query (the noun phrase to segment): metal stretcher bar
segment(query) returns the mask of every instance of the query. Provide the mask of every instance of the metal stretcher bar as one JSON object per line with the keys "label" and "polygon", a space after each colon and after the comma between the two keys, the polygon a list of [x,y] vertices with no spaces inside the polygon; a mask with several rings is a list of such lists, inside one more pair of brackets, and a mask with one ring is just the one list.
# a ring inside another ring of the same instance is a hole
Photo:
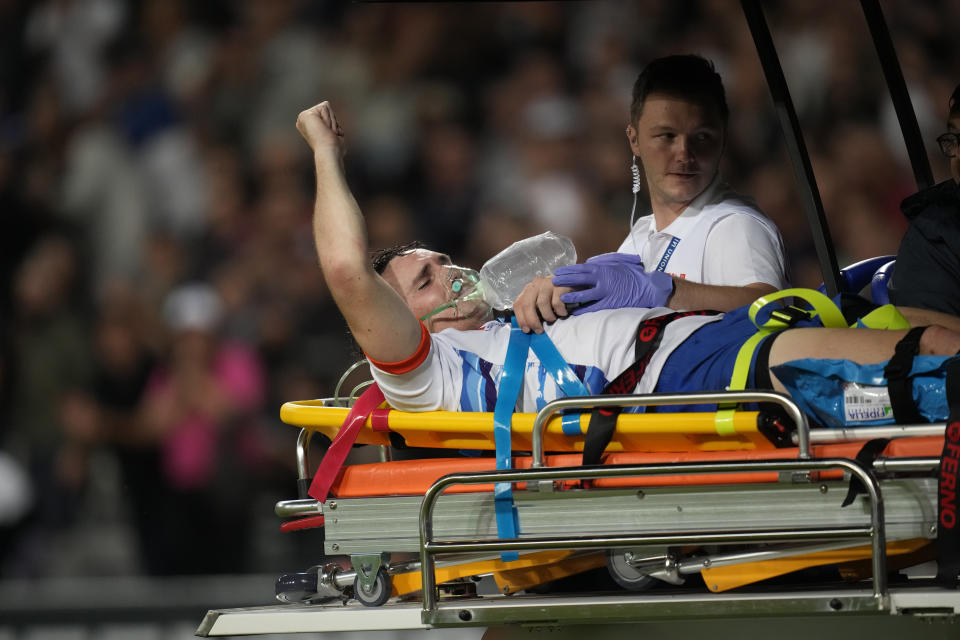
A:
{"label": "metal stretcher bar", "polygon": [[812,430],[810,436],[812,443],[844,442],[855,440],[869,440],[877,438],[907,438],[933,436],[943,439],[946,423],[936,423],[934,424],[890,425],[875,427],[865,427],[818,429]]}
{"label": "metal stretcher bar", "polygon": [[[673,414],[622,414],[618,420],[616,432],[608,448],[612,451],[670,451],[732,449],[773,449],[774,445],[759,432],[759,411],[739,411],[734,414],[732,423],[733,435],[721,435],[717,433],[716,414],[711,412]],[[412,413],[389,409],[378,413],[377,422],[403,437],[408,446],[436,448],[494,450],[493,413],[436,411]],[[350,409],[328,405],[328,400],[286,402],[281,409],[281,421],[334,438]],[[555,416],[546,422],[542,440],[547,451],[583,451],[583,435],[590,422],[589,412],[579,417],[580,435],[566,435],[560,416]],[[514,414],[512,430],[513,449],[529,451],[534,448],[533,436],[537,414]],[[357,439],[359,444],[391,445],[388,433],[374,429],[372,416],[366,422]],[[578,408],[590,405],[574,401]]]}
{"label": "metal stretcher bar", "polygon": [[[553,549],[596,549],[643,545],[695,544],[730,544],[760,542],[797,542],[862,538],[872,546],[873,608],[878,611],[890,609],[886,579],[886,537],[884,525],[884,508],[877,479],[858,462],[844,459],[695,464],[655,465],[521,470],[449,475],[438,481],[425,494],[419,514],[421,571],[423,582],[423,622],[435,626],[458,624],[473,618],[473,613],[463,609],[457,615],[460,620],[447,618],[438,607],[438,592],[434,581],[435,555],[447,553],[480,553]],[[798,527],[794,530],[707,531],[690,534],[672,534],[564,536],[546,536],[529,539],[494,540],[435,540],[433,514],[438,499],[448,486],[459,484],[483,484],[493,482],[524,482],[531,484],[561,480],[654,474],[737,472],[748,471],[807,472],[840,468],[858,478],[866,491],[870,506],[870,526],[828,527]],[[549,616],[556,621],[579,619],[583,616],[576,608],[569,610],[562,607],[552,607]],[[498,623],[520,622],[510,618],[510,610],[500,610]]]}
{"label": "metal stretcher bar", "polygon": [[[575,409],[589,407],[690,405],[707,404],[716,404],[720,406],[731,406],[737,403],[772,403],[780,406],[794,423],[798,440],[799,458],[804,459],[809,458],[809,426],[805,416],[797,405],[787,395],[777,392],[755,391],[672,393],[632,394],[614,396],[586,396],[557,399],[546,404],[537,415],[534,427],[531,451],[535,467],[543,467],[544,443],[544,427],[552,416],[566,409]],[[682,423],[684,414],[673,414],[677,429],[683,429]],[[713,416],[716,425],[717,414],[709,414]]]}
{"label": "metal stretcher bar", "polygon": [[[787,531],[801,527],[851,527],[869,525],[869,507],[861,502],[840,508],[850,485],[839,478],[831,481],[736,484],[718,485],[646,486],[641,490],[627,488],[547,492],[518,490],[513,493],[519,521],[519,540],[560,535],[575,537],[609,535],[695,534],[713,531],[734,532],[765,529]],[[421,496],[397,496],[330,500],[322,507],[326,517],[324,548],[326,555],[417,551]],[[890,479],[881,483],[885,507],[885,525],[888,539],[930,539],[936,524],[936,480],[929,478]],[[456,493],[448,490],[437,502],[434,514],[434,534],[441,539],[497,540],[493,500],[491,493]],[[699,572],[703,567],[698,566],[688,573]],[[730,475],[748,475],[745,470]]]}

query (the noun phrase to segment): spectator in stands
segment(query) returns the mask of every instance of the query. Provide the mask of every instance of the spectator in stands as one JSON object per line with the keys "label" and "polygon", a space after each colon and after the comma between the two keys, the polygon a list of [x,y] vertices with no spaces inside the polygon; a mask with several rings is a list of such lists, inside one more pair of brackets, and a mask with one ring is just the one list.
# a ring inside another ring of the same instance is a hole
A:
{"label": "spectator in stands", "polygon": [[222,573],[243,571],[247,551],[249,520],[246,482],[262,463],[257,421],[264,393],[264,374],[258,357],[245,345],[223,341],[220,336],[222,302],[214,287],[197,283],[180,286],[167,297],[162,314],[171,336],[167,357],[153,370],[145,391],[140,418],[146,432],[160,444],[160,477],[155,480],[167,485],[166,499],[154,507],[163,524],[165,559],[156,572],[167,574]]}

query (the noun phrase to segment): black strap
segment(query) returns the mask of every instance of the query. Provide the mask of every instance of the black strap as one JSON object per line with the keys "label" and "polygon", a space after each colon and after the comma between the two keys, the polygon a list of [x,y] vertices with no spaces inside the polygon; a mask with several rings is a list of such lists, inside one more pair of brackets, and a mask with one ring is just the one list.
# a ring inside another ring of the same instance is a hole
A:
{"label": "black strap", "polygon": [[[867,441],[855,457],[856,461],[860,463],[866,469],[871,469],[873,463],[884,450],[891,440],[883,437]],[[853,503],[856,496],[867,492],[858,476],[852,476],[849,488],[841,507],[845,507]]]}
{"label": "black strap", "polygon": [[[635,361],[606,386],[602,393],[606,395],[623,395],[633,393],[661,342],[665,327],[672,321],[682,317],[716,315],[720,312],[700,310],[694,311],[676,312],[644,320],[638,326],[635,345]],[[595,408],[591,413],[591,419],[585,435],[582,464],[587,465],[599,464],[603,453],[613,434],[618,416],[622,407]]]}
{"label": "black strap", "polygon": [[896,344],[894,356],[889,360],[884,370],[892,409],[895,421],[900,424],[911,424],[927,422],[919,413],[912,395],[912,384],[909,378],[909,374],[912,368],[914,356],[918,353],[921,336],[927,327],[916,327],[909,330],[905,337]]}
{"label": "black strap", "polygon": [[784,334],[781,331],[770,335],[764,339],[757,348],[755,362],[753,388],[761,390],[773,390],[774,388],[769,366],[769,355],[775,340]]}
{"label": "black strap", "polygon": [[938,481],[938,522],[937,533],[938,567],[937,582],[942,586],[955,589],[960,571],[960,527],[958,523],[957,495],[960,488],[960,360],[956,360],[948,365],[945,384],[949,411],[945,432],[944,446],[941,456]]}
{"label": "black strap", "polygon": [[867,315],[881,306],[857,294],[842,291],[839,295],[839,307],[842,314],[848,325],[853,326],[861,318]]}

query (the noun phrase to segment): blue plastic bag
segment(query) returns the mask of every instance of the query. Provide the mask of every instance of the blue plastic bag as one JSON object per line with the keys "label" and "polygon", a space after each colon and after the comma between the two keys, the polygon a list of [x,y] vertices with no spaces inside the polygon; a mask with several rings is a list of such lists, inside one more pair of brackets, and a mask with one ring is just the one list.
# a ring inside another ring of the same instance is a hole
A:
{"label": "blue plastic bag", "polygon": [[[846,360],[816,359],[800,359],[773,366],[771,370],[787,389],[794,400],[803,411],[821,425],[831,427],[858,426],[874,426],[894,423],[884,372],[886,362],[875,364],[859,364]],[[921,415],[930,422],[944,421],[949,413],[944,384],[947,366],[958,356],[915,356],[910,374],[913,398]]]}

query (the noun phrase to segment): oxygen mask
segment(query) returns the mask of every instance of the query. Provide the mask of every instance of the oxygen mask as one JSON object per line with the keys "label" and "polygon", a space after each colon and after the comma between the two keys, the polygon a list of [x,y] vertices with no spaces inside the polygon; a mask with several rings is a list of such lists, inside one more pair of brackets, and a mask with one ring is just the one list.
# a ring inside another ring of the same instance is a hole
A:
{"label": "oxygen mask", "polygon": [[453,265],[444,265],[439,267],[438,277],[442,283],[447,296],[447,301],[420,318],[424,322],[451,308],[456,309],[452,319],[466,318],[471,317],[480,320],[488,320],[491,314],[491,309],[484,297],[484,288],[478,272],[472,269]]}

